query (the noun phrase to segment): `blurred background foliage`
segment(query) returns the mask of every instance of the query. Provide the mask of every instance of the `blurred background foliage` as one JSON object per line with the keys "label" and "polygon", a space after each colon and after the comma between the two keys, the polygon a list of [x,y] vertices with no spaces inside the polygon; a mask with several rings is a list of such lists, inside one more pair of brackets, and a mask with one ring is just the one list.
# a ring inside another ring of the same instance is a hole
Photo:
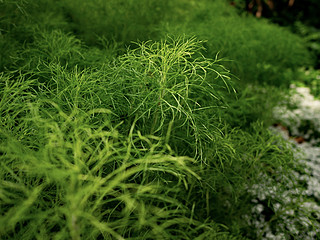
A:
{"label": "blurred background foliage", "polygon": [[269,19],[271,22],[287,27],[291,31],[297,34],[303,38],[307,46],[317,58],[316,67],[319,68],[320,66],[320,20],[319,16],[320,2],[316,0],[282,0],[278,1],[272,0],[248,0],[244,1],[240,0],[229,0],[229,3],[237,9],[241,13],[250,14]]}
{"label": "blurred background foliage", "polygon": [[[296,30],[302,34],[300,38],[286,30],[267,21],[258,20],[251,17],[239,16],[235,8],[230,7],[227,1],[188,1],[184,0],[162,1],[147,0],[137,1],[105,1],[99,0],[89,1],[82,1],[62,0],[49,2],[44,0],[27,2],[23,1],[2,1],[1,16],[1,28],[0,49],[2,49],[0,59],[0,69],[19,61],[19,49],[30,43],[36,41],[32,33],[57,29],[66,33],[71,33],[78,37],[85,45],[93,47],[87,53],[86,60],[97,53],[98,49],[103,50],[105,54],[123,53],[132,41],[152,39],[159,40],[165,35],[180,35],[195,36],[207,41],[205,55],[213,58],[217,54],[222,58],[227,58],[226,65],[242,82],[258,82],[262,84],[287,85],[298,66],[314,65],[315,57],[319,50],[317,44],[318,34],[313,32],[301,22],[294,25]],[[312,55],[307,48],[315,50]]]}

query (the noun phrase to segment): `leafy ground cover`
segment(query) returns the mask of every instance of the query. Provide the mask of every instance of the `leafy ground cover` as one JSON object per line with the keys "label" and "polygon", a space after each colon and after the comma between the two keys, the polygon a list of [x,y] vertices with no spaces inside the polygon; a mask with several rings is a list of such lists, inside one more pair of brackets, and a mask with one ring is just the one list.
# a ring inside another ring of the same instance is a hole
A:
{"label": "leafy ground cover", "polygon": [[[299,208],[286,210],[287,214],[286,218],[292,218],[286,222],[292,226],[285,226],[291,228],[291,232],[295,234],[295,238],[301,238],[300,229],[296,224],[301,224],[310,225],[308,215],[315,219],[318,218],[319,210],[319,162],[320,158],[319,145],[319,127],[318,118],[320,104],[319,100],[310,94],[310,89],[306,87],[299,87],[292,85],[290,90],[291,94],[288,98],[289,103],[284,102],[275,108],[274,107],[275,115],[281,124],[274,128],[273,129],[293,144],[295,151],[295,155],[297,159],[301,159],[305,167],[305,172],[296,172],[295,174],[299,182],[304,182],[305,187],[301,193],[306,202],[301,202]],[[305,239],[314,239],[319,228],[319,226],[302,237]],[[283,197],[290,201],[301,199],[301,197]],[[287,194],[287,196],[294,193],[291,188],[291,193]],[[294,223],[296,221],[293,218],[297,219],[302,218]],[[269,237],[276,237],[274,234]],[[290,203],[285,204],[290,206]]]}
{"label": "leafy ground cover", "polygon": [[[98,1],[15,1],[1,1],[0,70],[0,165],[0,235],[2,239],[260,239],[278,235],[284,237],[316,237],[320,218],[299,208],[310,199],[301,193],[306,189],[295,173],[303,171],[303,164],[294,156],[295,150],[283,139],[267,129],[273,121],[273,106],[283,99],[284,91],[299,67],[312,63],[312,57],[301,39],[287,31],[270,23],[239,15],[223,1]],[[299,209],[299,217],[289,216],[284,208]],[[290,222],[292,218],[296,228],[289,228]]]}

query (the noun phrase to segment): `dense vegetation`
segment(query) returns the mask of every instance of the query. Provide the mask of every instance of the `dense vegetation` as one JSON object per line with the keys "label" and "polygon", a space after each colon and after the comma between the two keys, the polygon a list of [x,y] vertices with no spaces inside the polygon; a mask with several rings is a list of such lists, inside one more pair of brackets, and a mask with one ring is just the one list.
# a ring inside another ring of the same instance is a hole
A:
{"label": "dense vegetation", "polygon": [[[269,230],[275,233],[280,229],[286,238],[306,236],[319,221],[307,212],[308,224],[295,223],[299,229],[298,233],[290,231],[282,221],[281,215],[275,214],[275,205],[283,203],[282,194],[290,187],[299,190],[304,184],[295,179],[293,173],[304,169],[294,158],[292,147],[266,128],[273,122],[272,109],[282,97],[285,90],[299,73],[300,67],[314,65],[314,59],[303,39],[280,27],[263,20],[241,15],[225,1],[157,0],[76,0],[47,1],[1,0],[0,5],[0,165],[0,239],[263,239]],[[254,216],[249,215],[258,200],[270,210],[262,213],[266,220],[264,229],[258,232],[254,227]],[[252,189],[262,180],[270,187],[277,185],[278,193],[262,200]]]}

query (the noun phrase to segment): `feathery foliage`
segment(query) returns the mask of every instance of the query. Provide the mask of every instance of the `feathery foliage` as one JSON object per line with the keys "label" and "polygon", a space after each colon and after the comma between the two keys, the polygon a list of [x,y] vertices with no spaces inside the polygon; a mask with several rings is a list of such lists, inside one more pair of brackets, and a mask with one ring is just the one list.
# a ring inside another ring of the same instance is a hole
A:
{"label": "feathery foliage", "polygon": [[[271,86],[265,87],[265,83],[276,85],[288,82],[294,71],[288,70],[309,61],[309,54],[301,44],[300,39],[273,25],[238,15],[221,1],[108,1],[45,1],[29,2],[17,1],[1,1],[0,42],[0,115],[0,238],[9,239],[254,239],[266,233],[256,232],[248,218],[258,198],[252,190],[262,178],[276,180],[279,191],[286,191],[289,182],[293,188],[298,185],[290,175],[298,166],[294,161],[292,149],[280,138],[265,129],[272,120],[272,107],[281,96],[280,90]],[[272,226],[274,219],[281,223],[281,217],[271,215],[265,226]],[[269,197],[269,207],[279,202],[279,197]],[[272,51],[276,47],[280,47],[276,54]],[[270,97],[270,91],[278,94]],[[227,62],[223,57],[234,59]]]}

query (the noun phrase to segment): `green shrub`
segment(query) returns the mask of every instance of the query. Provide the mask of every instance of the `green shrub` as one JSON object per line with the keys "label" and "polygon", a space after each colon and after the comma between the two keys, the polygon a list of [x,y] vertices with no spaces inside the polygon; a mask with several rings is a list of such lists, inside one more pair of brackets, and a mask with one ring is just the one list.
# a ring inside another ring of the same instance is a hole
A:
{"label": "green shrub", "polygon": [[320,75],[320,70],[318,69],[309,68],[310,69],[308,69],[303,68],[299,69],[299,74],[296,81],[293,83],[299,87],[301,86],[304,87],[308,87],[310,90],[310,92],[314,97],[319,99],[320,97],[320,81],[319,83]]}
{"label": "green shrub", "polygon": [[277,87],[268,85],[262,86],[252,84],[241,88],[237,88],[237,94],[229,94],[226,98],[226,102],[229,108],[220,109],[223,113],[220,114],[224,116],[224,120],[231,126],[235,128],[246,129],[253,123],[258,122],[263,122],[267,126],[271,126],[275,121],[274,117],[273,108],[288,94],[288,90],[280,89]]}
{"label": "green shrub", "polygon": [[[137,1],[110,1],[76,2],[71,0],[51,2],[45,0],[23,4],[24,15],[13,14],[0,24],[7,30],[0,40],[1,48],[12,57],[6,60],[4,53],[0,53],[2,59],[0,81],[0,236],[6,239],[191,239],[234,239],[257,238],[260,234],[253,229],[246,218],[251,212],[256,196],[249,191],[263,176],[272,180],[276,175],[280,189],[288,186],[288,177],[294,168],[292,153],[284,141],[270,133],[262,122],[270,119],[271,107],[280,94],[272,97],[268,96],[268,91],[277,92],[273,87],[263,88],[265,84],[240,86],[239,81],[247,83],[261,81],[277,85],[279,69],[285,72],[279,83],[285,83],[293,73],[283,69],[296,67],[307,54],[293,36],[274,26],[248,18],[239,17],[220,1]],[[155,28],[165,21],[173,23],[185,19],[185,25],[178,24],[179,32],[169,25],[170,32],[179,35],[184,30],[189,36],[194,33],[207,42],[191,37],[166,37],[157,41],[138,41],[125,50],[123,46],[132,40],[158,38]],[[18,5],[7,2],[3,9],[18,9]],[[236,80],[225,66],[230,66],[242,81]],[[279,47],[278,55],[269,52],[270,48]],[[219,56],[227,56],[235,61],[225,61]],[[268,39],[268,34],[273,34],[277,42]],[[279,198],[270,198],[270,205],[277,202]],[[170,21],[170,13],[176,13]],[[260,47],[263,42],[267,47]]]}
{"label": "green shrub", "polygon": [[[25,119],[35,131],[32,135],[33,141],[26,145],[22,144],[2,127],[0,132],[1,144],[1,202],[0,235],[5,238],[23,239],[46,238],[73,239],[124,238],[160,239],[185,238],[190,239],[193,233],[200,234],[205,231],[205,235],[218,231],[218,225],[203,224],[190,218],[190,211],[175,199],[180,187],[188,187],[188,178],[199,178],[187,165],[192,159],[170,156],[158,137],[142,136],[139,132],[123,137],[108,121],[109,110],[99,109],[86,113],[76,109],[69,115],[60,110],[56,104],[48,102],[45,106],[31,105],[32,117]],[[104,125],[93,123],[93,114],[105,119]],[[48,111],[48,105],[52,105],[55,110]]]}
{"label": "green shrub", "polygon": [[109,107],[121,118],[129,120],[129,127],[133,121],[147,133],[162,136],[171,128],[171,139],[176,142],[175,147],[184,142],[179,149],[174,149],[180,154],[186,154],[192,157],[200,149],[202,144],[215,138],[219,116],[217,109],[223,107],[223,95],[232,89],[227,70],[219,63],[219,59],[213,60],[207,59],[197,54],[202,47],[200,42],[193,39],[185,39],[179,38],[175,40],[167,40],[155,43],[149,42],[140,44],[138,48],[119,58],[119,62],[110,69],[106,69],[109,84],[110,96],[114,96],[115,100],[110,100],[114,105]]}
{"label": "green shrub", "polygon": [[[182,204],[177,196],[192,182],[200,179],[191,168],[192,158],[175,156],[164,138],[150,135],[143,136],[138,128],[131,125],[131,131],[124,136],[121,124],[111,122],[113,113],[97,104],[101,108],[94,108],[94,91],[104,87],[95,85],[97,79],[93,79],[89,69],[77,74],[76,69],[69,70],[51,62],[51,78],[46,82],[40,82],[30,74],[20,75],[19,80],[2,74],[0,109],[2,122],[0,127],[1,201],[0,235],[4,238],[29,239],[39,238],[80,239],[114,238],[121,239],[127,238],[158,239],[193,239],[195,235],[200,239],[208,238],[227,239],[228,234],[221,231],[219,225],[211,221],[203,222],[193,218],[193,212]],[[109,99],[101,99],[105,105]],[[109,88],[106,84],[103,93]],[[38,58],[43,62],[47,59]]]}
{"label": "green shrub", "polygon": [[17,0],[15,1],[4,1],[0,2],[0,15],[3,16],[0,21],[0,49],[2,50],[0,53],[0,69],[1,71],[5,69],[13,70],[19,60],[19,53],[25,48],[25,44],[29,44],[33,42],[35,33],[41,34],[42,30],[48,30],[52,31],[54,29],[68,32],[69,30],[67,24],[61,11],[59,11],[58,4],[48,1],[33,1]]}
{"label": "green shrub", "polygon": [[312,64],[311,57],[304,45],[302,40],[285,29],[267,22],[263,20],[259,20],[252,17],[244,16],[240,16],[229,6],[225,3],[218,1],[212,2],[206,1],[207,5],[194,10],[192,17],[188,17],[184,23],[180,25],[175,24],[167,26],[164,32],[170,32],[174,34],[186,33],[191,35],[195,35],[201,39],[207,40],[206,49],[207,49],[206,56],[212,57],[219,53],[220,57],[232,60],[224,64],[243,82],[255,82],[261,84],[265,83],[275,85],[288,85],[291,79],[287,77],[286,69],[290,69],[294,70],[300,66]]}
{"label": "green shrub", "polygon": [[[193,38],[166,39],[160,42],[142,42],[133,50],[128,50],[126,54],[99,66],[83,68],[62,65],[64,59],[69,59],[73,53],[82,60],[81,52],[85,50],[77,40],[54,30],[34,37],[42,44],[29,45],[25,51],[31,54],[28,61],[36,58],[39,64],[25,64],[23,70],[14,72],[11,76],[3,74],[1,79],[0,106],[2,120],[0,131],[0,155],[2,167],[1,176],[2,182],[0,233],[6,238],[19,238],[28,239],[48,237],[66,239],[128,238],[157,239],[229,239],[233,236],[242,237],[248,226],[243,223],[243,216],[249,213],[252,205],[248,189],[257,182],[260,173],[268,174],[282,165],[283,175],[290,166],[292,159],[289,149],[278,147],[281,143],[260,124],[248,122],[247,130],[240,130],[231,125],[228,109],[232,112],[236,107],[229,98],[233,90],[230,75],[218,59],[211,60],[201,55],[202,43]],[[70,46],[67,50],[59,46],[60,51],[53,52],[52,44]],[[237,104],[244,105],[245,98]],[[65,38],[62,45],[60,37]]]}
{"label": "green shrub", "polygon": [[150,39],[154,33],[159,22],[167,15],[170,10],[169,6],[169,1],[154,1],[144,0],[140,1],[134,0],[125,1],[121,0],[104,1],[100,0],[88,1],[80,1],[68,0],[64,2],[65,11],[73,25],[74,31],[89,44],[97,44],[97,36],[101,37],[103,36],[109,39],[114,39],[117,41],[130,43],[130,41],[139,39],[144,40]]}

